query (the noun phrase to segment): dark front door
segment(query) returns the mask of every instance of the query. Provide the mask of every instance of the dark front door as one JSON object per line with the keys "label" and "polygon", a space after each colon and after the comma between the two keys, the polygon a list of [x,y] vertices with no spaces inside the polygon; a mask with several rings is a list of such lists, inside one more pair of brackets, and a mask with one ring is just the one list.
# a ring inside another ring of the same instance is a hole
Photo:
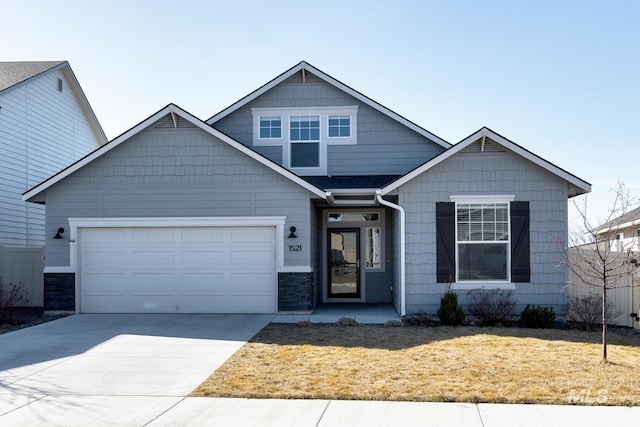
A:
{"label": "dark front door", "polygon": [[360,298],[361,293],[360,284],[360,228],[328,229],[328,249],[329,271],[328,298]]}

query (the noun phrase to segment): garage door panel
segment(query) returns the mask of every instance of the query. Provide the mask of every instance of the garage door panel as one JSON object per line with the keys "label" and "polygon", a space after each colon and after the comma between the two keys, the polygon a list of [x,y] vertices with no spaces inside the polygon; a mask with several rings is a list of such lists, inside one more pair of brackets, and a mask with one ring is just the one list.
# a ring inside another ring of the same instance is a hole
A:
{"label": "garage door panel", "polygon": [[230,295],[229,302],[233,312],[240,310],[247,313],[268,313],[273,311],[265,308],[274,305],[274,297],[271,295],[250,295],[239,293],[241,294],[234,294]]}
{"label": "garage door panel", "polygon": [[83,273],[81,282],[83,290],[88,292],[93,291],[110,291],[125,290],[127,281],[126,275],[125,273],[111,272],[100,272],[96,271],[91,273]]}
{"label": "garage door panel", "polygon": [[224,252],[221,250],[211,250],[202,249],[198,250],[186,250],[181,252],[181,261],[183,265],[187,265],[195,267],[210,268],[211,266],[222,265],[224,264]]}
{"label": "garage door panel", "polygon": [[155,290],[168,292],[173,291],[175,286],[174,273],[172,272],[163,273],[153,272],[136,272],[131,274],[131,284],[130,289],[135,290]]}
{"label": "garage door panel", "polygon": [[119,294],[120,295],[100,294],[85,294],[82,299],[82,306],[86,312],[95,313],[120,313],[125,311],[124,309],[126,302],[125,295]]}
{"label": "garage door panel", "polygon": [[224,312],[224,297],[222,293],[218,294],[211,294],[207,293],[205,294],[199,294],[187,295],[183,294],[180,299],[180,306],[183,312],[190,312],[194,313],[203,312]]}
{"label": "garage door panel", "polygon": [[240,266],[248,269],[257,268],[263,268],[271,260],[275,257],[274,251],[269,248],[261,250],[257,249],[236,249],[231,251],[231,263],[236,266]]}
{"label": "garage door panel", "polygon": [[159,294],[141,293],[143,294],[133,294],[129,300],[130,304],[129,311],[137,312],[144,313],[142,312],[159,313],[176,313],[176,300],[173,293]]}
{"label": "garage door panel", "polygon": [[274,287],[273,278],[273,274],[267,272],[263,273],[231,273],[231,287],[233,291],[256,291],[264,293],[268,293]]}
{"label": "garage door panel", "polygon": [[245,228],[240,228],[236,229],[230,229],[231,239],[231,243],[245,243],[253,245],[263,243],[270,244],[274,242],[274,234],[272,229],[264,228],[259,229]]}
{"label": "garage door panel", "polygon": [[212,272],[210,273],[182,273],[181,278],[182,287],[181,287],[182,291],[221,291],[224,287],[224,274]]}
{"label": "garage door panel", "polygon": [[214,228],[216,229],[208,228],[195,228],[191,229],[184,229],[180,230],[180,239],[182,243],[208,243],[206,244],[215,243],[223,244],[224,229],[220,228]]}
{"label": "garage door panel", "polygon": [[175,241],[175,229],[169,228],[149,228],[147,229],[133,229],[131,232],[131,239],[133,244],[147,243],[162,244],[173,244]]}
{"label": "garage door panel", "polygon": [[94,266],[103,268],[106,267],[118,267],[124,265],[128,259],[127,254],[123,249],[106,250],[90,249],[86,249],[83,255],[83,265],[86,267],[92,267]]}
{"label": "garage door panel", "polygon": [[116,229],[102,228],[100,229],[87,229],[82,231],[83,243],[85,245],[93,245],[97,244],[102,247],[107,246],[121,246],[125,244],[126,240],[126,232],[122,229]]}
{"label": "garage door panel", "polygon": [[158,250],[143,250],[137,249],[132,251],[132,261],[135,266],[146,266],[153,265],[159,267],[163,267],[170,268],[174,267],[175,259],[175,254],[173,250],[160,251]]}

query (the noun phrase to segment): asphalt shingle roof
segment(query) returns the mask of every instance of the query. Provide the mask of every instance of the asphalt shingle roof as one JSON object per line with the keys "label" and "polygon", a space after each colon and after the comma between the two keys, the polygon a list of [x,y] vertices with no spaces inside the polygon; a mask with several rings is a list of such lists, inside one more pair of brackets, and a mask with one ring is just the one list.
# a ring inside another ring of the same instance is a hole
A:
{"label": "asphalt shingle roof", "polygon": [[28,62],[0,62],[0,91],[4,90],[19,83],[61,64],[66,61],[30,61]]}

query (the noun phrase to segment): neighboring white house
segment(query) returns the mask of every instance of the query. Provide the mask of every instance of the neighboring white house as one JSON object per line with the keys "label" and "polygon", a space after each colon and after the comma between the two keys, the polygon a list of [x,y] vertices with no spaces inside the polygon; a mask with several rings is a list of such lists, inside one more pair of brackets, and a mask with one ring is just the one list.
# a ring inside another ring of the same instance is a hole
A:
{"label": "neighboring white house", "polygon": [[[106,143],[106,137],[68,62],[63,60],[42,62],[0,62],[0,274],[6,281],[21,282],[27,287],[38,286],[30,283],[31,279],[22,277],[27,274],[16,257],[28,248],[43,248],[46,234],[54,235],[58,230],[45,230],[45,206],[22,201],[22,193],[48,177]],[[37,299],[43,296],[33,295]]]}
{"label": "neighboring white house", "polygon": [[608,242],[612,251],[626,251],[630,250],[636,252],[640,250],[638,241],[640,236],[640,206],[598,227],[595,233],[597,238],[598,242]]}
{"label": "neighboring white house", "polygon": [[40,247],[44,245],[45,236],[44,223],[44,207],[21,201],[21,194],[61,169],[103,145],[106,141],[106,137],[67,60],[50,62],[0,62],[0,139],[2,152],[0,158],[1,181],[0,186],[0,245],[7,247]]}

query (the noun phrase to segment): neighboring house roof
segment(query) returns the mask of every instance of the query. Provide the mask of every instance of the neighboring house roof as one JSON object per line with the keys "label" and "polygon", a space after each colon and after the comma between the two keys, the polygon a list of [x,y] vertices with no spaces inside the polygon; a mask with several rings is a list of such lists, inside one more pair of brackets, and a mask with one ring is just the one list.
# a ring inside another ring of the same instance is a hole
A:
{"label": "neighboring house roof", "polygon": [[247,104],[299,72],[309,72],[316,76],[327,83],[347,93],[365,104],[407,127],[421,135],[435,142],[446,149],[452,146],[449,143],[432,133],[396,113],[341,82],[313,66],[305,61],[301,62],[283,73],[264,85],[210,118],[205,123],[211,125]]}
{"label": "neighboring house roof", "polygon": [[72,89],[77,96],[94,128],[100,139],[105,143],[107,138],[74,73],[67,61],[24,61],[20,62],[0,62],[0,95],[15,89],[44,74],[57,70],[62,69],[66,71],[65,75],[70,80]]}
{"label": "neighboring house roof", "polygon": [[488,138],[510,151],[515,153],[530,161],[557,176],[565,180],[569,185],[568,193],[570,198],[591,191],[591,184],[560,168],[486,127],[484,127],[461,141],[439,155],[421,165],[384,187],[381,191],[382,195],[388,194],[409,181],[413,179],[478,141]]}
{"label": "neighboring house roof", "polygon": [[612,232],[616,232],[622,230],[626,228],[633,227],[640,225],[640,206],[634,209],[629,211],[618,217],[606,222],[595,229],[596,234],[600,234]]}
{"label": "neighboring house roof", "polygon": [[0,62],[0,92],[19,83],[23,82],[55,67],[62,64],[65,64],[65,61],[33,61],[31,62]]}
{"label": "neighboring house roof", "polygon": [[293,181],[310,192],[321,198],[326,198],[325,192],[281,166],[210,126],[174,104],[169,104],[145,120],[71,165],[24,193],[22,197],[23,201],[44,202],[43,198],[39,196],[50,187],[123,143],[169,114],[176,120],[176,116],[181,117],[200,129],[224,142],[278,173]]}

